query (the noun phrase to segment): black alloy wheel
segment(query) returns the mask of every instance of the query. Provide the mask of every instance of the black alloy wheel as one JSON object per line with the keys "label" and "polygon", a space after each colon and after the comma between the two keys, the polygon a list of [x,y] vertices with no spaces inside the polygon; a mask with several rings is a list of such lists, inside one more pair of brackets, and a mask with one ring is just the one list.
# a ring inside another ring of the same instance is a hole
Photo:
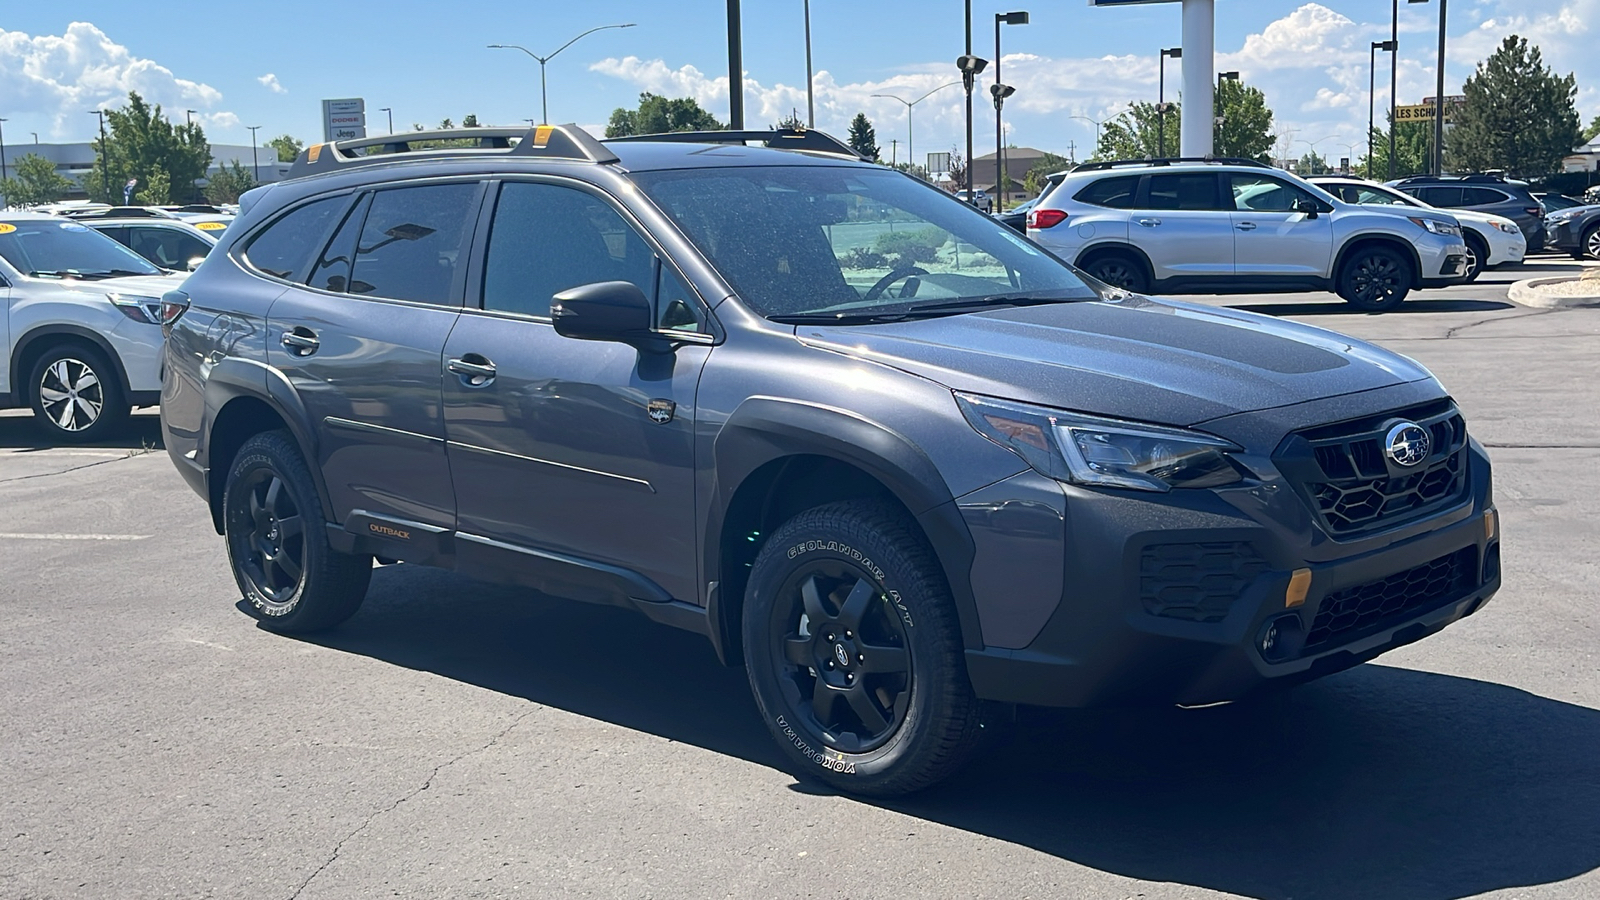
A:
{"label": "black alloy wheel", "polygon": [[1378,312],[1391,310],[1403,303],[1410,289],[1411,273],[1409,264],[1395,251],[1385,248],[1375,248],[1360,251],[1346,263],[1340,286],[1340,295],[1354,306],[1365,311]]}
{"label": "black alloy wheel", "polygon": [[771,620],[775,655],[788,663],[779,680],[785,701],[795,720],[811,727],[831,749],[856,754],[880,747],[905,721],[912,682],[912,659],[903,622],[891,610],[887,593],[864,568],[835,558],[810,562],[792,573],[779,592],[778,606]]}
{"label": "black alloy wheel", "polygon": [[1087,274],[1106,284],[1135,293],[1145,293],[1148,288],[1146,275],[1139,263],[1127,256],[1117,254],[1098,257],[1084,267]]}
{"label": "black alloy wheel", "polygon": [[1485,267],[1489,253],[1489,249],[1482,239],[1470,234],[1464,239],[1467,250],[1467,283],[1475,282]]}
{"label": "black alloy wheel", "polygon": [[302,584],[305,572],[306,544],[304,521],[281,477],[270,468],[261,468],[254,471],[239,488],[246,499],[250,523],[245,538],[249,552],[240,562],[243,574],[271,606],[281,608],[290,602]]}

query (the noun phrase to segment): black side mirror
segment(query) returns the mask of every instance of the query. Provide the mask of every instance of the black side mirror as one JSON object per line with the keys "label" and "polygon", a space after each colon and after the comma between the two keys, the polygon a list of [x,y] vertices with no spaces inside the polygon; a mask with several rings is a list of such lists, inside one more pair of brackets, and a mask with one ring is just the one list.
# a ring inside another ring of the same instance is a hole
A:
{"label": "black side mirror", "polygon": [[658,340],[651,331],[652,313],[649,301],[639,287],[627,281],[607,281],[583,285],[565,290],[553,296],[549,313],[557,334],[574,339],[613,341],[639,346]]}
{"label": "black side mirror", "polygon": [[1300,199],[1294,205],[1295,211],[1306,214],[1307,219],[1314,219],[1318,217],[1320,211],[1318,205],[1315,201],[1308,199]]}

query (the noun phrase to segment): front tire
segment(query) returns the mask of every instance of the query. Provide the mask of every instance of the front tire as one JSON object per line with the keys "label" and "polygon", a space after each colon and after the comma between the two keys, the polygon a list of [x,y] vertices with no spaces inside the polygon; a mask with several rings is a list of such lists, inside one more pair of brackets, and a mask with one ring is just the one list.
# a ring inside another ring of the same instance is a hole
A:
{"label": "front tire", "polygon": [[254,435],[240,448],[229,471],[223,500],[226,543],[234,575],[244,598],[264,628],[281,633],[308,633],[338,625],[355,613],[365,596],[372,571],[372,557],[340,553],[330,546],[319,499],[308,466],[290,437],[280,430]]}
{"label": "front tire", "polygon": [[1590,259],[1600,260],[1600,223],[1588,229],[1584,235],[1580,244],[1580,259],[1586,257]]}
{"label": "front tire", "polygon": [[1468,250],[1467,269],[1467,277],[1465,283],[1471,283],[1476,281],[1481,273],[1487,268],[1487,261],[1490,251],[1486,243],[1479,237],[1470,234],[1464,239]]}
{"label": "front tire", "polygon": [[1353,306],[1364,311],[1381,312],[1395,309],[1404,302],[1412,284],[1411,264],[1400,252],[1384,247],[1372,247],[1357,251],[1344,265],[1338,285],[1338,294]]}
{"label": "front tire", "polygon": [[753,565],[744,608],[743,637],[749,678],[761,715],[795,771],[851,793],[890,797],[917,791],[947,777],[965,763],[983,736],[988,706],[974,697],[965,669],[955,609],[935,554],[901,510],[878,501],[845,501],[802,512],[774,532]]}
{"label": "front tire", "polygon": [[50,348],[36,361],[30,377],[29,390],[32,410],[38,423],[55,441],[63,443],[87,443],[102,440],[116,433],[126,422],[131,410],[117,371],[101,351],[75,344],[62,344]]}

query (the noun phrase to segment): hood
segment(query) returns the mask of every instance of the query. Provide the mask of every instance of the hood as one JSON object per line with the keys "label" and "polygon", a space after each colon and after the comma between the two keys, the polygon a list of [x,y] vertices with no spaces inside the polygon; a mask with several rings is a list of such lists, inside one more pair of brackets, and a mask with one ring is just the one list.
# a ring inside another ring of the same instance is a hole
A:
{"label": "hood", "polygon": [[795,336],[807,345],[889,365],[958,390],[1111,417],[1182,426],[1230,415],[1382,388],[1432,378],[1425,368],[1402,356],[1340,334],[1256,314],[1123,294],[1120,300],[1075,302],[1008,309],[889,324],[843,327],[798,326]]}
{"label": "hood", "polygon": [[189,273],[173,273],[168,275],[152,276],[130,276],[77,283],[79,290],[138,294],[160,298],[162,294],[180,288]]}

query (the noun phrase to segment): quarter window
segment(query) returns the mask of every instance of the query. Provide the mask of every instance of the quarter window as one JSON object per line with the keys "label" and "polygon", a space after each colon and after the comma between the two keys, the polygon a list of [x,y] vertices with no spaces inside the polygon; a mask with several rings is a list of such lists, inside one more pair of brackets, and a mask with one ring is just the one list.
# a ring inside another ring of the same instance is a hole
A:
{"label": "quarter window", "polygon": [[1460,207],[1462,203],[1462,188],[1453,186],[1437,186],[1420,188],[1417,193],[1423,201],[1435,207],[1450,208]]}
{"label": "quarter window", "polygon": [[357,243],[349,289],[351,293],[440,305],[452,304],[452,290],[458,265],[464,263],[464,243],[470,232],[468,226],[475,215],[480,185],[476,182],[406,187],[381,191],[374,195]]}
{"label": "quarter window", "polygon": [[1492,205],[1506,201],[1510,198],[1501,192],[1490,188],[1472,187],[1466,187],[1461,190],[1463,195],[1461,205],[1469,207]]}
{"label": "quarter window", "polygon": [[1080,190],[1074,199],[1087,204],[1120,209],[1129,209],[1133,207],[1139,176],[1122,176],[1103,179],[1095,182]]}
{"label": "quarter window", "polygon": [[304,272],[317,248],[320,247],[349,198],[342,196],[320,199],[299,207],[276,220],[252,239],[245,252],[247,261],[257,269],[280,278],[292,279]]}

